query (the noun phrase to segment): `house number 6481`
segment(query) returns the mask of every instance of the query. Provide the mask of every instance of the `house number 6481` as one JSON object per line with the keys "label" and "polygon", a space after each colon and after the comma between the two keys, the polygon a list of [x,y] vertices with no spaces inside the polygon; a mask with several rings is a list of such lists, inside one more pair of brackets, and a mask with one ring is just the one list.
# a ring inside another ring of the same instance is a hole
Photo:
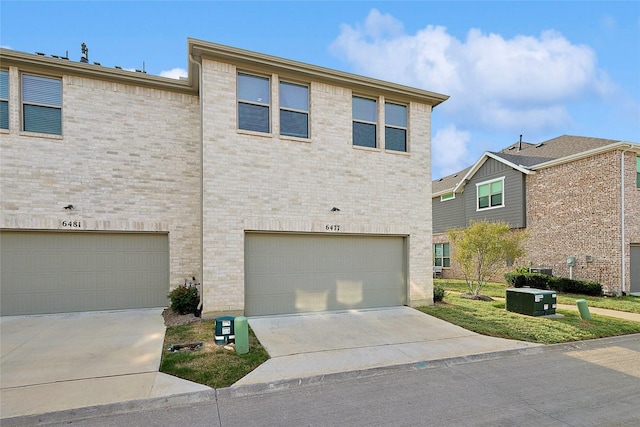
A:
{"label": "house number 6481", "polygon": [[64,220],[66,221],[61,221],[61,226],[67,228],[80,228],[83,226],[82,225],[81,221],[68,221]]}

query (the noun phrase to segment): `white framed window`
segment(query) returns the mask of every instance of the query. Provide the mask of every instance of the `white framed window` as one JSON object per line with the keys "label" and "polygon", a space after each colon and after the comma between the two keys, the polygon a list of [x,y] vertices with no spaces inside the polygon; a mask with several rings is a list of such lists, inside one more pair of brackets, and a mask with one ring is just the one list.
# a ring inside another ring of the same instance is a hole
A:
{"label": "white framed window", "polygon": [[29,132],[45,133],[49,134],[62,135],[62,80],[58,78],[54,78],[24,74],[22,76],[22,108],[23,130]]}
{"label": "white framed window", "polygon": [[451,192],[453,193],[449,193],[441,195],[440,200],[443,201],[455,199],[455,193]]}
{"label": "white framed window", "polygon": [[353,145],[372,148],[377,148],[377,101],[374,99],[353,96],[352,103],[353,133]]}
{"label": "white framed window", "polygon": [[504,207],[504,177],[502,177],[497,179],[476,184],[477,194],[477,210],[491,209],[495,208]]}
{"label": "white framed window", "polygon": [[242,73],[238,73],[237,78],[238,118],[238,129],[253,131],[257,132],[270,133],[270,78],[258,76]]}
{"label": "white framed window", "polygon": [[9,76],[7,70],[0,70],[0,129],[9,129]]}
{"label": "white framed window", "polygon": [[434,250],[433,253],[434,266],[445,267],[450,267],[450,247],[449,243],[437,243],[433,245]]}
{"label": "white framed window", "polygon": [[405,152],[407,151],[407,109],[406,105],[403,105],[387,102],[385,104],[385,150],[391,150]]}
{"label": "white framed window", "polygon": [[309,138],[309,88],[308,86],[281,81],[279,85],[280,125],[280,135],[304,138]]}
{"label": "white framed window", "polygon": [[640,156],[637,156],[636,159],[636,167],[637,171],[636,182],[636,188],[640,189]]}

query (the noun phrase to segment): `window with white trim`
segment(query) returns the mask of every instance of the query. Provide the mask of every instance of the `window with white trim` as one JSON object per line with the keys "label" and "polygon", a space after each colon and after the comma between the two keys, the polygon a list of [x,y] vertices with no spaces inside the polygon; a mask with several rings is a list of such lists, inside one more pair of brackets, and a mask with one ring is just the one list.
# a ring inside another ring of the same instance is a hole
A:
{"label": "window with white trim", "polygon": [[238,129],[267,133],[270,133],[270,80],[269,78],[241,73],[238,73],[237,80],[238,112]]}
{"label": "window with white trim", "polygon": [[477,192],[477,210],[496,208],[504,206],[504,196],[503,192],[504,184],[504,176],[496,180],[488,181],[476,184]]}
{"label": "window with white trim", "polygon": [[636,188],[640,189],[640,157],[639,155],[636,159],[637,176],[636,183]]}
{"label": "window with white trim", "polygon": [[434,251],[433,260],[434,258],[434,266],[446,267],[450,267],[450,247],[449,243],[437,243],[433,245]]}
{"label": "window with white trim", "polygon": [[377,148],[377,104],[376,100],[354,96],[352,100],[353,134],[353,145],[373,148]]}
{"label": "window with white trim", "polygon": [[404,105],[386,102],[385,105],[385,149],[390,150],[405,152],[407,151],[407,107]]}
{"label": "window with white trim", "polygon": [[309,89],[307,86],[285,82],[280,82],[279,87],[280,121],[280,135],[304,138],[309,138]]}
{"label": "window with white trim", "polygon": [[441,195],[441,201],[452,200],[450,199],[455,199],[455,193],[451,192],[453,193],[449,193]]}
{"label": "window with white trim", "polygon": [[23,131],[62,135],[62,80],[58,78],[53,78],[24,74],[22,76],[22,97]]}
{"label": "window with white trim", "polygon": [[9,129],[9,106],[8,108],[9,100],[9,89],[8,70],[0,70],[0,129]]}

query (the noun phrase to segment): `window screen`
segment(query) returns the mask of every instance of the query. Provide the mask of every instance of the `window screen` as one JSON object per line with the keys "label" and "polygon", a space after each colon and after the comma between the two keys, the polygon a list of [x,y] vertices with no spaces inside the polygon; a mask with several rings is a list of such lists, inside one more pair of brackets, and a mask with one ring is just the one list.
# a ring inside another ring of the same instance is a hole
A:
{"label": "window screen", "polygon": [[62,135],[62,82],[60,79],[29,75],[24,74],[22,79],[23,117],[23,131]]}

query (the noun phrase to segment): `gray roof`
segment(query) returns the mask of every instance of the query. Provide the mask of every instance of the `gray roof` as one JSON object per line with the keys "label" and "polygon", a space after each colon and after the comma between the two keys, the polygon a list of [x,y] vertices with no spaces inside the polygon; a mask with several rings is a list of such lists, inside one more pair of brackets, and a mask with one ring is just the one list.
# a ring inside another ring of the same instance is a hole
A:
{"label": "gray roof", "polygon": [[[585,137],[578,136],[562,135],[562,136],[537,144],[522,142],[517,142],[509,146],[498,152],[490,152],[495,156],[499,157],[517,166],[521,166],[528,169],[546,162],[559,159],[606,146],[620,141],[615,140]],[[451,189],[452,191],[457,185],[474,166],[471,166],[463,170],[445,177],[432,181],[432,192],[435,194]]]}

